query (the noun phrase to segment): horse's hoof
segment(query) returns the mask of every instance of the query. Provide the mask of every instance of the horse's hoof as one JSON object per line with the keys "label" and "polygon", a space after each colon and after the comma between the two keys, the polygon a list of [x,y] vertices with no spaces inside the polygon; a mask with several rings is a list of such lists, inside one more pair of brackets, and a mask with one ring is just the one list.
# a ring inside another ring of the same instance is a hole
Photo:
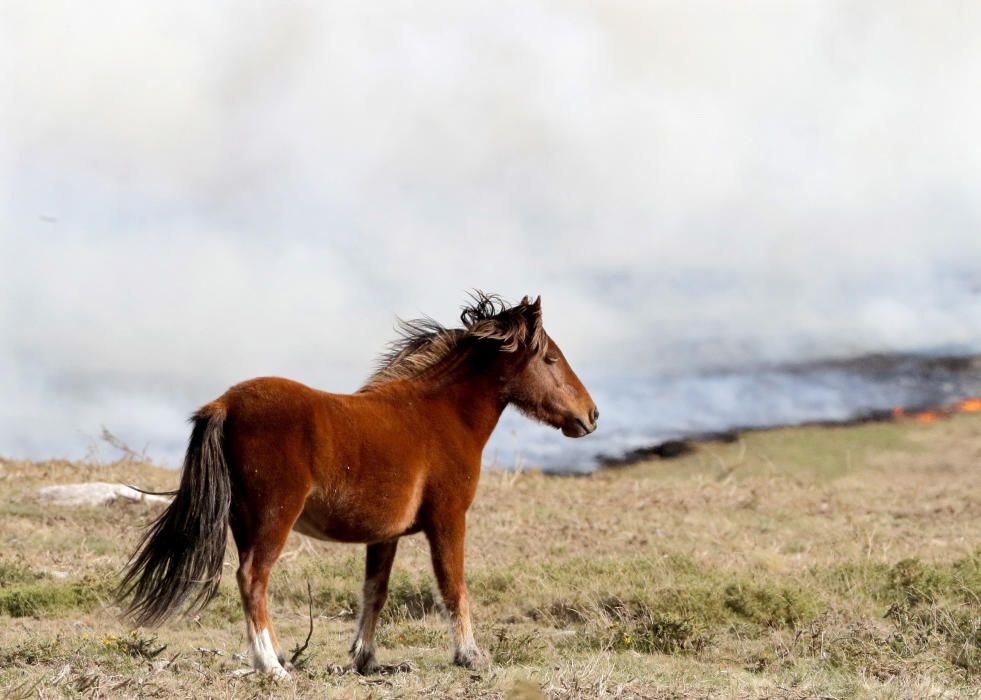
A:
{"label": "horse's hoof", "polygon": [[457,650],[454,655],[453,662],[456,665],[477,672],[487,671],[490,667],[490,661],[480,649],[473,647],[473,648]]}
{"label": "horse's hoof", "polygon": [[349,651],[353,665],[355,671],[362,675],[371,675],[378,672],[380,667],[375,658],[374,650],[372,646],[364,644],[363,640],[359,636],[352,645]]}
{"label": "horse's hoof", "polygon": [[275,666],[267,670],[267,672],[274,680],[279,681],[284,681],[290,678],[289,674],[283,667],[279,666]]}
{"label": "horse's hoof", "polygon": [[264,673],[278,681],[288,680],[290,677],[286,670],[279,666],[266,669],[262,671],[255,668],[241,669],[230,672],[229,677],[234,678],[240,678],[258,673]]}
{"label": "horse's hoof", "polygon": [[356,661],[353,665],[353,670],[361,675],[373,675],[380,672],[383,667],[375,661],[373,657],[368,659]]}

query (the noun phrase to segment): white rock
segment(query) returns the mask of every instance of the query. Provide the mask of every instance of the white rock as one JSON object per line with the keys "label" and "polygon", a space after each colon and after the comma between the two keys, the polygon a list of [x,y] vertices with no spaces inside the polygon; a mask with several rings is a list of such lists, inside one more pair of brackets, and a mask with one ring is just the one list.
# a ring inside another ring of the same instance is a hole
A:
{"label": "white rock", "polygon": [[100,482],[46,486],[38,490],[41,500],[56,505],[71,506],[88,505],[92,506],[105,504],[117,499],[123,499],[136,502],[157,503],[169,503],[171,499],[164,496],[144,494],[126,485]]}

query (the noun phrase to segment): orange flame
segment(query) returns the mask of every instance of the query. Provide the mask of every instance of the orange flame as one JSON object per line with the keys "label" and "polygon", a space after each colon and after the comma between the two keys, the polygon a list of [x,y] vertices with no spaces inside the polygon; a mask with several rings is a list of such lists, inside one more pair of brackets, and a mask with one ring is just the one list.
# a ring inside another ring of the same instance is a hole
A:
{"label": "orange flame", "polygon": [[933,409],[917,411],[910,411],[898,405],[892,409],[892,417],[897,420],[906,419],[911,419],[921,423],[928,424],[936,422],[939,418],[945,418],[956,413],[981,413],[981,397],[971,397],[957,402],[951,405],[939,406]]}
{"label": "orange flame", "polygon": [[981,398],[971,398],[960,401],[956,405],[956,410],[961,412],[972,413],[981,412]]}

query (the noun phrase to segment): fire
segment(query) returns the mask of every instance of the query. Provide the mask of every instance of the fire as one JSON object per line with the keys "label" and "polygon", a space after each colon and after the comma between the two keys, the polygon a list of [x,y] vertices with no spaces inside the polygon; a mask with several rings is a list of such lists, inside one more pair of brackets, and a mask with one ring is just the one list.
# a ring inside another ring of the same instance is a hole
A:
{"label": "fire", "polygon": [[940,419],[956,413],[981,413],[981,397],[971,397],[947,406],[940,406],[927,410],[908,410],[900,406],[892,408],[892,417],[897,420],[904,419],[911,419],[921,423],[928,424],[933,423]]}
{"label": "fire", "polygon": [[972,413],[981,412],[981,398],[971,398],[960,401],[956,405],[956,410],[961,412]]}

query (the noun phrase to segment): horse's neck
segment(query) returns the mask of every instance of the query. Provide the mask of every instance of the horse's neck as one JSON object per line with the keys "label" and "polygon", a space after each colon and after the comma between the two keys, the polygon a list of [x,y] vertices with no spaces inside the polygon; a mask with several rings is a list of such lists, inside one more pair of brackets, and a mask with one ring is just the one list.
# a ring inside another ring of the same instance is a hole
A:
{"label": "horse's neck", "polygon": [[458,418],[465,429],[470,432],[481,450],[496,426],[505,406],[500,397],[501,392],[498,379],[488,374],[474,375],[457,374],[451,377],[446,377],[436,386],[428,388],[429,395],[434,397],[437,403],[441,404]]}

